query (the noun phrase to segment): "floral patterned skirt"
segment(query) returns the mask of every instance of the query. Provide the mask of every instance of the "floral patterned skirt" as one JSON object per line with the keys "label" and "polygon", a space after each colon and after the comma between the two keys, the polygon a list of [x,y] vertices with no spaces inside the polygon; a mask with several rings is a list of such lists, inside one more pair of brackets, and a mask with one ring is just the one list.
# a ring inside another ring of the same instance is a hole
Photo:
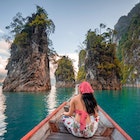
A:
{"label": "floral patterned skirt", "polygon": [[63,115],[62,118],[62,120],[65,126],[69,132],[70,133],[74,135],[74,136],[88,138],[92,137],[95,133],[98,127],[99,120],[99,116],[97,117],[95,121],[91,122],[91,123],[86,125],[85,129],[82,131],[80,131],[80,123],[75,120],[74,117],[66,116]]}

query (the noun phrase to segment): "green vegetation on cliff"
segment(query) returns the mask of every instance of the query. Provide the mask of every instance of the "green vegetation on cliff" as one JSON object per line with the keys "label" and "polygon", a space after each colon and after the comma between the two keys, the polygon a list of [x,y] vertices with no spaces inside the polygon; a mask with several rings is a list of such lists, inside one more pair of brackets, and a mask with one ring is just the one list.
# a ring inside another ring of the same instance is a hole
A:
{"label": "green vegetation on cliff", "polygon": [[86,79],[86,74],[84,66],[81,66],[78,71],[77,77],[77,81],[80,82]]}
{"label": "green vegetation on cliff", "polygon": [[75,77],[73,64],[71,59],[66,56],[63,56],[62,58],[58,60],[58,66],[55,72],[56,82],[60,82],[58,81],[65,82],[74,82],[75,81]]}
{"label": "green vegetation on cliff", "polygon": [[86,51],[87,50],[82,49],[79,54],[79,65],[78,63],[79,69],[77,75],[77,81],[80,82],[83,80],[85,80],[86,76],[85,67],[84,68],[85,63]]}
{"label": "green vegetation on cliff", "polygon": [[[94,60],[92,61],[95,62],[95,65],[98,71],[96,76],[99,77],[97,76],[101,75],[106,79],[113,74],[111,73],[115,71],[115,73],[120,79],[120,74],[121,72],[119,66],[119,62],[116,56],[116,49],[115,51],[116,43],[115,45],[112,41],[112,37],[114,32],[115,31],[111,30],[108,32],[104,32],[103,34],[99,35],[94,32],[90,31],[88,31],[86,41],[88,53],[91,54],[89,55],[94,57],[88,59],[90,60]],[[85,65],[90,65],[90,62]],[[111,31],[113,32],[110,32]]]}
{"label": "green vegetation on cliff", "polygon": [[[43,46],[43,36],[38,36],[38,38],[36,38],[35,42],[31,42],[33,34],[37,32],[40,32],[40,35],[45,29],[46,33],[47,39],[48,44],[47,47],[52,43],[50,39],[49,38],[50,33],[53,33],[55,29],[55,26],[52,20],[48,18],[48,14],[47,13],[44,9],[39,6],[36,6],[36,13],[33,13],[31,17],[29,16],[25,18],[23,18],[21,13],[17,13],[15,17],[13,18],[13,22],[8,26],[6,26],[6,29],[9,29],[12,34],[13,34],[14,38],[13,42],[11,46],[11,51],[13,46],[15,51],[16,50],[13,56],[14,61],[19,59],[19,56],[23,56],[26,48],[27,52],[25,53],[29,55],[31,52],[31,43],[36,43],[40,45],[41,46]],[[47,51],[43,48],[39,47],[39,51]],[[50,55],[52,55],[48,53],[50,52],[54,52],[50,50],[47,52],[49,56]]]}
{"label": "green vegetation on cliff", "polygon": [[[140,3],[139,3],[129,12],[127,16],[123,17],[120,18],[118,22],[115,26],[115,28],[117,31],[116,39],[117,38],[118,40],[116,41],[119,41],[117,49],[117,55],[121,62],[122,76],[122,82],[123,84],[128,83],[133,84],[140,79],[140,71],[139,73],[140,66]],[[125,30],[123,32],[122,29],[122,25]]]}
{"label": "green vegetation on cliff", "polygon": [[101,33],[101,29],[107,27],[103,24],[100,24],[100,31],[98,34],[97,30],[93,31],[89,30],[86,35],[86,38],[84,42],[86,48],[85,50],[81,50],[79,54],[79,68],[78,75],[77,79],[80,80],[80,81],[85,79],[91,81],[92,85],[97,89],[119,89],[122,87],[120,86],[121,72],[120,63],[116,56],[116,44],[113,43],[113,38],[116,33],[115,31],[109,28],[106,29],[106,32]]}

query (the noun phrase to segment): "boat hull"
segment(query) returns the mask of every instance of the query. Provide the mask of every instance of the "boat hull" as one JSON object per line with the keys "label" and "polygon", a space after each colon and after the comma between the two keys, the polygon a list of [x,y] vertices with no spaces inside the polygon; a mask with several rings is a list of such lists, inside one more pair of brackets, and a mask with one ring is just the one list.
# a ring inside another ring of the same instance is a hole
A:
{"label": "boat hull", "polygon": [[[111,140],[132,140],[132,138],[116,123],[103,109],[99,106],[98,105],[99,110],[100,122],[99,121],[100,127],[100,128],[104,128],[101,130],[102,129],[98,130],[101,132],[96,132],[101,134],[97,134],[99,138],[95,137],[98,139],[103,138],[103,137],[107,138]],[[23,140],[47,140],[47,139],[52,133],[52,131],[50,127],[50,122],[51,120],[55,120],[56,122],[60,120],[62,112],[64,111],[64,107],[67,105],[67,102],[65,102],[62,104],[55,110],[46,118],[42,121],[35,127],[22,138],[20,139]],[[61,132],[62,138],[64,134],[64,140],[65,138],[65,134]],[[56,133],[53,133],[53,135],[56,135]],[[76,137],[72,138],[75,139],[76,139]]]}

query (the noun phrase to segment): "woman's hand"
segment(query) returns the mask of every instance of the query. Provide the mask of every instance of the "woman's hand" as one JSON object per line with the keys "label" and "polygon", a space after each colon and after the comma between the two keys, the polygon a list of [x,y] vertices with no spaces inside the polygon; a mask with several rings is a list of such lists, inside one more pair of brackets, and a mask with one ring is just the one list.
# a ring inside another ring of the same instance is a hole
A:
{"label": "woman's hand", "polygon": [[65,108],[68,108],[66,107],[65,106],[64,111],[65,109],[67,110],[62,113],[64,114],[62,115],[68,116],[72,116],[73,115],[75,106],[74,105],[74,99],[72,98],[69,105],[68,109]]}
{"label": "woman's hand", "polygon": [[68,116],[69,116],[69,112],[63,112],[63,115]]}

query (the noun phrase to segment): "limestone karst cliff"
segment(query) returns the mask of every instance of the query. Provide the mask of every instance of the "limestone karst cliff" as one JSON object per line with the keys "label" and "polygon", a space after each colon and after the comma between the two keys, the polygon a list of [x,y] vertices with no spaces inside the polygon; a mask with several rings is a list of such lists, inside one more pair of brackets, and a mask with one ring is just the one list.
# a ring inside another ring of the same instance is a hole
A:
{"label": "limestone karst cliff", "polygon": [[[85,42],[86,46],[85,53],[86,51],[86,56],[82,58],[86,58],[84,59],[86,60],[82,60],[82,67],[80,64],[79,66],[85,70],[81,69],[80,68],[82,74],[85,74],[85,77],[83,77],[83,81],[85,79],[90,82],[92,86],[94,89],[103,90],[116,90],[121,89],[121,81],[120,77],[121,71],[119,66],[119,62],[117,58],[116,57],[115,49],[115,45],[112,41],[113,30],[110,29],[110,34],[107,32],[101,35],[97,34],[97,33],[90,30],[88,31]],[[79,77],[82,78],[82,77],[83,76]]]}
{"label": "limestone karst cliff", "polygon": [[8,61],[6,68],[8,71],[7,76],[4,81],[3,84],[3,91],[41,91],[48,90],[51,88],[50,81],[50,75],[49,64],[48,51],[49,53],[48,46],[48,36],[50,29],[50,28],[53,24],[53,22],[52,21],[48,19],[48,17],[46,13],[43,9],[38,6],[37,7],[37,12],[31,15],[33,16],[29,17],[26,23],[19,33],[16,33],[15,38],[12,44],[10,49],[11,51],[11,55]]}
{"label": "limestone karst cliff", "polygon": [[118,57],[122,62],[123,66],[122,67],[122,74],[123,72],[122,83],[125,84],[131,84],[136,85],[140,84],[140,3],[138,3],[132,9],[127,15],[128,16],[124,16],[120,17],[120,18],[115,26],[115,30],[117,31],[116,38],[118,46],[117,47],[117,53]]}
{"label": "limestone karst cliff", "polygon": [[75,85],[75,76],[73,64],[71,59],[66,56],[64,56],[58,60],[58,64],[57,68],[55,72],[56,86],[57,87],[74,87]]}

